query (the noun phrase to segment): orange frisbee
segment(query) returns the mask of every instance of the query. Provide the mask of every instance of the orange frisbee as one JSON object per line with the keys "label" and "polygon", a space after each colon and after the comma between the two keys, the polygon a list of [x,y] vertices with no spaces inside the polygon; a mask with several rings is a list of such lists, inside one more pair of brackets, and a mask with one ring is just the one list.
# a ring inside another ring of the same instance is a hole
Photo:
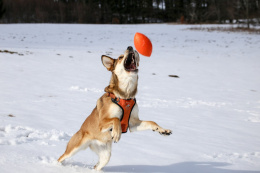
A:
{"label": "orange frisbee", "polygon": [[137,51],[141,54],[145,56],[150,57],[152,52],[152,44],[149,38],[143,34],[137,32],[134,37],[134,44]]}

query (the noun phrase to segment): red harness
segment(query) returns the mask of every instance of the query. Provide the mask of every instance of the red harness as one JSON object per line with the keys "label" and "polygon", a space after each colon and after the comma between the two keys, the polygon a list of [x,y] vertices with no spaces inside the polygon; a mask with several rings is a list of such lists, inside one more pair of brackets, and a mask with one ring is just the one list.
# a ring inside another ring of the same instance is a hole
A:
{"label": "red harness", "polygon": [[111,93],[108,93],[108,96],[111,97],[112,102],[113,102],[119,106],[121,108],[122,112],[122,116],[120,120],[121,124],[122,133],[126,133],[129,126],[129,121],[132,110],[135,105],[136,101],[136,99],[122,99],[115,97],[115,95]]}

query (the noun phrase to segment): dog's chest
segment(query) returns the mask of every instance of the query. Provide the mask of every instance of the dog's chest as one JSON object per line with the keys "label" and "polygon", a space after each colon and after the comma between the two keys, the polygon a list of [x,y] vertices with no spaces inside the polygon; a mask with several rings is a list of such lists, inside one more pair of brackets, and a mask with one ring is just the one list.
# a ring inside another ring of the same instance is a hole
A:
{"label": "dog's chest", "polygon": [[123,113],[121,108],[117,105],[113,103],[113,105],[112,103],[109,109],[109,114],[110,118],[117,118],[121,119],[122,117],[122,113]]}

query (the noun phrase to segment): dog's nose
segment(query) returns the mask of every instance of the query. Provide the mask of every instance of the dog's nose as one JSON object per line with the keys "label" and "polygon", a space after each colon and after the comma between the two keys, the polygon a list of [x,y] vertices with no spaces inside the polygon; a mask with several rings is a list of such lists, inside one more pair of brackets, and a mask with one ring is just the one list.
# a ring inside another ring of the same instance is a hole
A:
{"label": "dog's nose", "polygon": [[132,51],[133,51],[133,47],[132,46],[128,46],[127,50]]}

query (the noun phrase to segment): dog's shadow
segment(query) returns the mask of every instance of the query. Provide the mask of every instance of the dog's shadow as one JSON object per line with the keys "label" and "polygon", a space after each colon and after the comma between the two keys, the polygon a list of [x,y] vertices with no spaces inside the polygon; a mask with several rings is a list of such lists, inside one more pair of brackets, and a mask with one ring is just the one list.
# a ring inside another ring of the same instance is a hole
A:
{"label": "dog's shadow", "polygon": [[229,166],[232,164],[221,162],[181,162],[183,163],[179,163],[168,165],[163,166],[153,165],[131,165],[111,166],[107,166],[103,168],[104,173],[105,172],[145,172],[159,172],[170,173],[174,172],[181,173],[260,173],[260,171],[239,170],[231,170],[224,167]]}

